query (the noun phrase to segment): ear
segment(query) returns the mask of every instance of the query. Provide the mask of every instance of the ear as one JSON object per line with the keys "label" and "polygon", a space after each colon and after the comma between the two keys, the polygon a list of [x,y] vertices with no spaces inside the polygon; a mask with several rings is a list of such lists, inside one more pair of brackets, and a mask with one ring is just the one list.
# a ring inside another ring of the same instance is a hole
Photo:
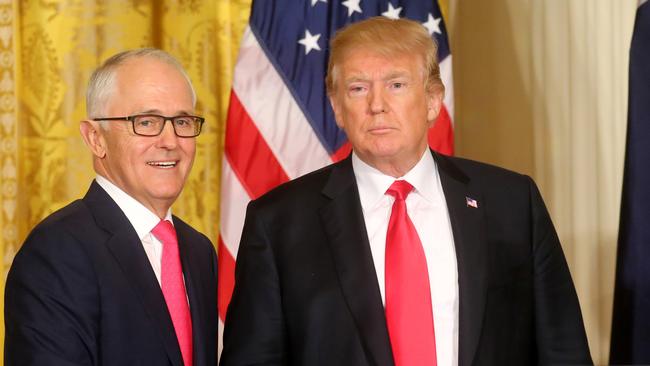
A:
{"label": "ear", "polygon": [[344,123],[342,118],[340,101],[338,99],[335,94],[330,94],[329,97],[330,103],[334,112],[334,115],[336,123],[339,128],[344,129]]}
{"label": "ear", "polygon": [[85,143],[94,155],[99,158],[104,158],[106,154],[106,143],[103,130],[98,121],[83,120],[80,125],[80,132],[82,136]]}
{"label": "ear", "polygon": [[433,124],[438,116],[442,107],[443,99],[443,93],[437,89],[431,92],[427,92],[427,122]]}

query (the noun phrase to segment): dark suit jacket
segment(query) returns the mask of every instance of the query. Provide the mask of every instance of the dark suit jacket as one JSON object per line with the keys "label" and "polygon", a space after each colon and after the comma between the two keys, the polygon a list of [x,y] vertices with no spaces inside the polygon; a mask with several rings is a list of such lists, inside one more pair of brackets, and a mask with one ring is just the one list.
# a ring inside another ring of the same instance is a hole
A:
{"label": "dark suit jacket", "polygon": [[[181,366],[183,362],[169,313],[158,282],[135,230],[117,205],[97,183],[93,182],[85,197],[52,214],[33,229],[15,258],[7,279],[5,298],[5,365],[170,365]],[[182,265],[193,324],[194,366],[216,365],[217,327],[216,277],[217,273],[215,252],[210,240],[174,216],[173,220],[177,233]]]}
{"label": "dark suit jacket", "polygon": [[[236,264],[236,282],[226,321],[221,365],[394,365],[383,308],[351,162],[349,158],[283,185],[249,204]],[[591,360],[577,297],[558,238],[536,186],[529,177],[480,163],[434,154],[449,211],[457,256],[459,296],[459,366],[482,365],[590,364]],[[468,206],[466,196],[478,201],[478,209]]]}

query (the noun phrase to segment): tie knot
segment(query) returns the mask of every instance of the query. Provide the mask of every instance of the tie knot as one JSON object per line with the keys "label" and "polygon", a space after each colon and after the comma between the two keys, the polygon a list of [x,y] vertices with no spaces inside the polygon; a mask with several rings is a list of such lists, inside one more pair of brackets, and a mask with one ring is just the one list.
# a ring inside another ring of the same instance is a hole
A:
{"label": "tie knot", "polygon": [[163,243],[163,245],[171,243],[177,243],[176,233],[174,227],[170,221],[166,220],[161,220],[154,228],[151,232],[155,237]]}
{"label": "tie knot", "polygon": [[413,186],[405,180],[396,180],[388,189],[386,193],[392,196],[397,200],[404,200],[413,189]]}

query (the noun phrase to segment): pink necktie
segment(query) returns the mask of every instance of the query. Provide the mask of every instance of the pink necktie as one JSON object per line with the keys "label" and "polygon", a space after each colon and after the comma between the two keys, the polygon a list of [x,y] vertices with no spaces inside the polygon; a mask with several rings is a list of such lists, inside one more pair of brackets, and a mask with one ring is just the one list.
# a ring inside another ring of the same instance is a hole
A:
{"label": "pink necktie", "polygon": [[421,242],[413,224],[407,215],[405,200],[414,187],[406,181],[398,180],[393,183],[386,193],[395,197],[389,222],[386,240],[385,273],[386,304],[385,309],[388,329],[395,362],[395,366],[437,365],[434,328],[428,271],[426,260]]}
{"label": "pink necktie", "polygon": [[161,269],[161,284],[162,290],[173,324],[180,348],[185,366],[192,366],[193,355],[192,338],[192,323],[187,299],[179,253],[177,238],[175,230],[170,221],[161,220],[152,231],[153,235],[162,242],[163,246]]}

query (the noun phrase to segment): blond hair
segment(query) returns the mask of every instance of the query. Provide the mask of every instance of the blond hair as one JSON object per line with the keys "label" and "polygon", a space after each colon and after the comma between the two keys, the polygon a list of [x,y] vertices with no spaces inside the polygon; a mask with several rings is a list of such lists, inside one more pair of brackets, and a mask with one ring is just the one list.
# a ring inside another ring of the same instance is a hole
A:
{"label": "blond hair", "polygon": [[403,54],[414,54],[422,56],[424,68],[424,82],[427,92],[439,92],[444,93],[444,86],[441,79],[439,65],[437,59],[437,45],[422,24],[408,19],[391,19],[381,16],[377,16],[348,25],[337,32],[330,42],[330,51],[326,81],[326,88],[329,95],[333,95],[335,91],[335,83],[337,68],[350,53],[359,49],[369,49],[384,57],[390,58]]}
{"label": "blond hair", "polygon": [[170,54],[165,51],[154,48],[139,48],[118,53],[109,58],[93,72],[89,80],[86,93],[86,105],[87,115],[91,118],[95,118],[104,117],[105,109],[109,99],[115,88],[116,72],[120,66],[133,59],[140,58],[152,58],[166,63],[177,69],[187,82],[191,92],[193,106],[196,102],[196,94],[190,79],[187,73],[179,61]]}

